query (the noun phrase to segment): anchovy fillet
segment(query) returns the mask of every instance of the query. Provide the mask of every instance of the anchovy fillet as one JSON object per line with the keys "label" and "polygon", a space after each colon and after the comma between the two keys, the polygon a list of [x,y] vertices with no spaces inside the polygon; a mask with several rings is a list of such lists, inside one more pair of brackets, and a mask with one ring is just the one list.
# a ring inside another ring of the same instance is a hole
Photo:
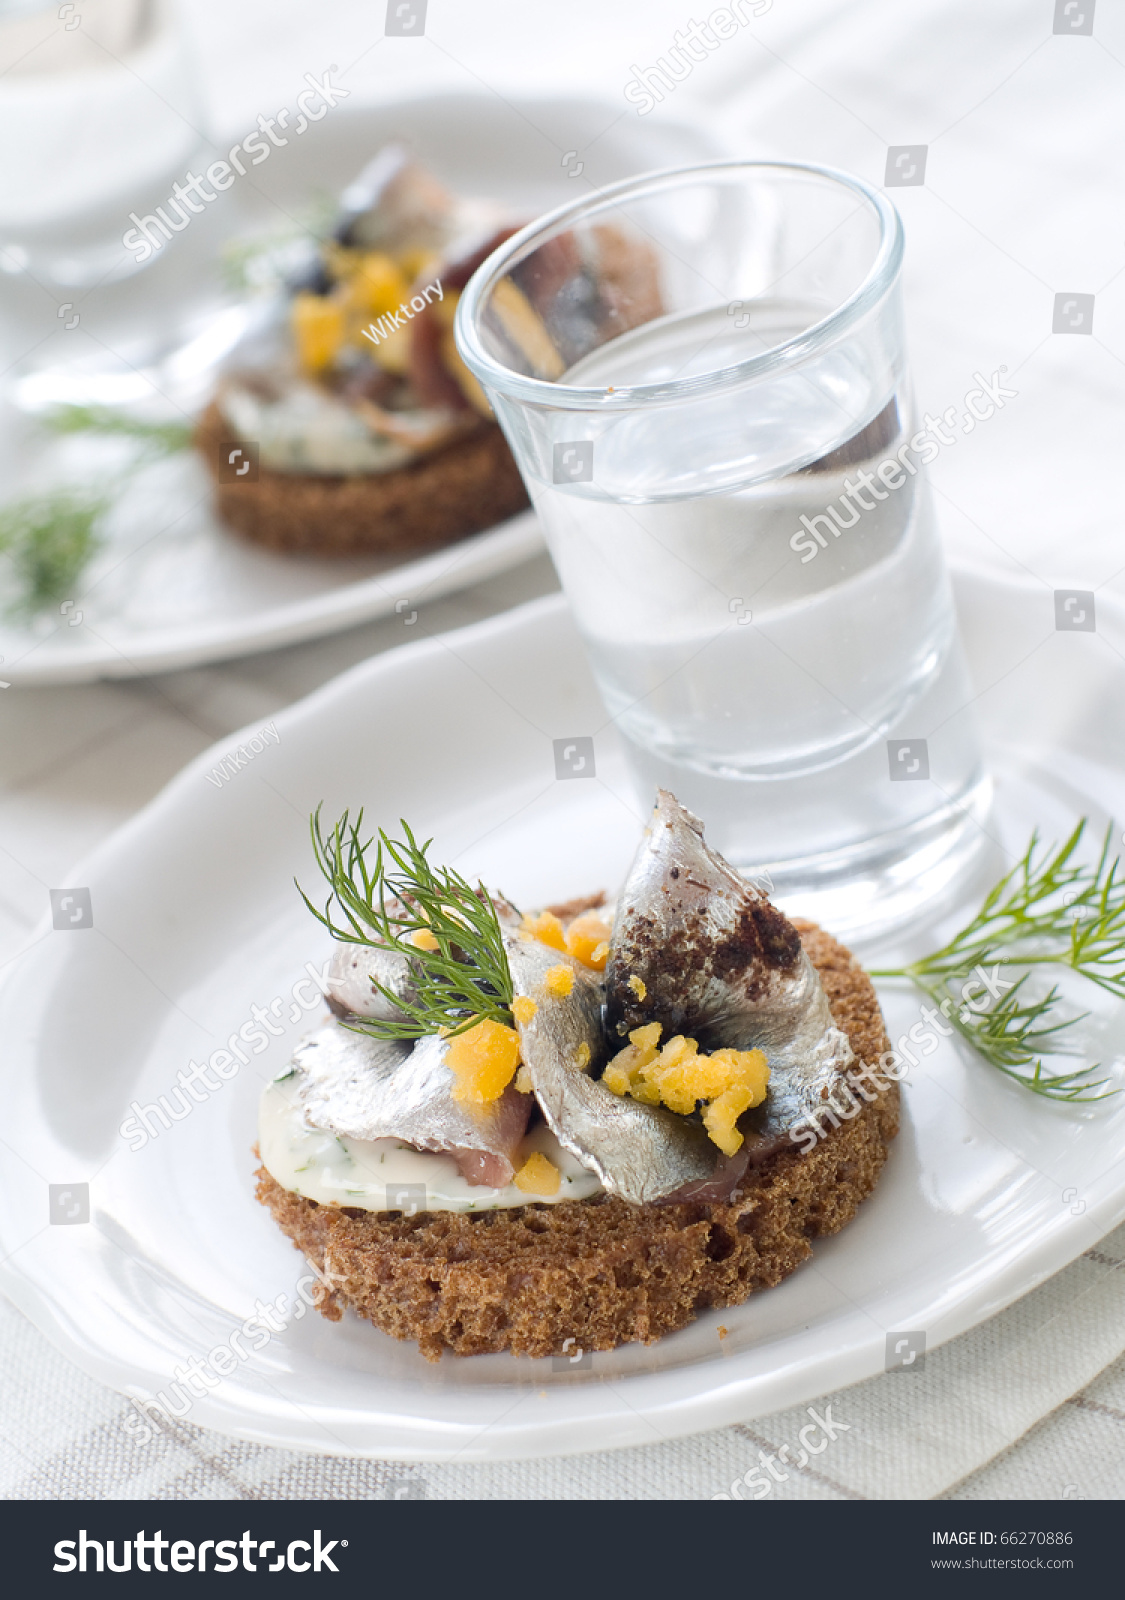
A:
{"label": "anchovy fillet", "polygon": [[412,966],[408,957],[395,951],[379,947],[339,942],[335,947],[325,985],[327,1002],[336,1015],[391,1020],[401,1015],[400,1010],[373,987],[374,979],[401,999],[412,1001],[416,996]]}
{"label": "anchovy fillet", "polygon": [[606,976],[607,1022],[610,1038],[621,1038],[644,1022],[661,1021],[665,1038],[681,1033],[697,1038],[704,1048],[763,1049],[771,1070],[767,1098],[742,1123],[751,1160],[787,1143],[790,1129],[799,1119],[822,1112],[854,1057],[847,1035],[835,1025],[820,981],[790,921],[704,842],[701,823],[666,791],[659,791],[655,812],[619,900]]}
{"label": "anchovy fillet", "polygon": [[[638,1205],[658,1201],[691,1184],[703,1184],[713,1177],[720,1155],[703,1129],[666,1110],[617,1096],[578,1063],[582,1045],[588,1048],[589,1070],[601,1069],[606,1055],[602,1015],[602,978],[565,955],[534,940],[517,938],[505,941],[516,993],[534,999],[538,1010],[530,1023],[520,1025],[522,1056],[543,1114],[561,1144],[599,1177],[606,1190]],[[566,998],[549,997],[544,982],[547,971],[562,964],[574,971],[574,988]]]}
{"label": "anchovy fillet", "polygon": [[497,1102],[479,1107],[454,1100],[450,1094],[456,1079],[444,1061],[449,1042],[435,1035],[410,1042],[377,1040],[330,1022],[298,1045],[292,1062],[300,1074],[296,1096],[310,1125],[361,1140],[396,1137],[423,1150],[482,1151],[508,1160],[524,1131],[532,1101],[509,1087]]}

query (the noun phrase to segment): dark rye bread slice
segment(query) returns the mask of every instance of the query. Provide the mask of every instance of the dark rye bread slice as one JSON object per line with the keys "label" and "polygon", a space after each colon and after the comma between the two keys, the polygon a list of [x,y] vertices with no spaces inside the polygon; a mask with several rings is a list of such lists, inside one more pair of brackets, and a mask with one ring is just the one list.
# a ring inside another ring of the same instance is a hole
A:
{"label": "dark rye bread slice", "polygon": [[527,493],[506,442],[497,425],[483,422],[479,430],[406,466],[381,474],[330,476],[277,472],[261,467],[256,481],[221,482],[219,472],[234,437],[217,404],[212,401],[198,421],[194,440],[212,476],[217,514],[225,524],[254,543],[279,551],[325,557],[422,552],[490,527],[527,507]]}
{"label": "dark rye bread slice", "polygon": [[[807,1155],[794,1145],[749,1170],[735,1202],[634,1206],[612,1196],[466,1215],[435,1212],[411,1216],[323,1206],[285,1190],[262,1167],[257,1197],[332,1286],[319,1308],[333,1321],[349,1306],[394,1337],[416,1340],[426,1358],[437,1360],[445,1347],[460,1355],[505,1351],[536,1358],[562,1352],[566,1339],[587,1350],[606,1350],[631,1341],[650,1342],[691,1322],[701,1309],[740,1304],[755,1290],[774,1286],[811,1255],[811,1239],[834,1233],[849,1222],[878,1179],[899,1122],[899,1089],[894,1082],[852,1118],[831,1129]],[[846,949],[815,925],[797,922],[803,943],[822,980],[835,1021],[847,1033],[858,1059],[872,1065],[889,1046],[872,983]]]}

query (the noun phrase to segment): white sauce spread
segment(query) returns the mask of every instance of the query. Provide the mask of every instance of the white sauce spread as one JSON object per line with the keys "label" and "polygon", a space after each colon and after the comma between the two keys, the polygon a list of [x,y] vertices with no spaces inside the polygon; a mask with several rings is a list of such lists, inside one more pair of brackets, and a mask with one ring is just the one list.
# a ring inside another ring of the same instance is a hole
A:
{"label": "white sauce spread", "polygon": [[231,385],[220,395],[220,406],[226,421],[240,438],[258,441],[260,464],[272,471],[330,475],[371,475],[393,470],[414,459],[414,452],[399,442],[372,434],[362,417],[345,403],[308,382],[293,382],[279,399],[266,401],[245,389]]}
{"label": "white sauce spread", "polygon": [[[524,1137],[515,1160],[516,1169],[534,1152],[542,1153],[562,1174],[558,1192],[553,1196],[530,1194],[510,1184],[502,1188],[469,1184],[450,1155],[419,1151],[392,1137],[363,1142],[309,1126],[293,1092],[296,1076],[270,1082],[262,1093],[259,1115],[259,1146],[263,1164],[279,1184],[288,1190],[322,1204],[376,1211],[394,1210],[477,1211],[584,1199],[602,1192],[598,1178],[562,1147],[547,1125],[541,1121]],[[423,1185],[426,1198],[387,1195],[402,1185]]]}

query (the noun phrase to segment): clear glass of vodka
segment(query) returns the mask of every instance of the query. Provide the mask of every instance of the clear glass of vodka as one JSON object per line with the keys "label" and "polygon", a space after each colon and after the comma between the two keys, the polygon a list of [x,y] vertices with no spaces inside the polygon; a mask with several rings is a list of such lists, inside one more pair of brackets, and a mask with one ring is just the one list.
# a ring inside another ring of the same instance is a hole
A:
{"label": "clear glass of vodka", "polygon": [[457,347],[484,389],[520,465],[610,716],[621,735],[642,796],[664,785],[705,820],[710,841],[749,875],[768,874],[779,900],[840,930],[873,933],[906,920],[960,881],[981,847],[990,798],[975,731],[969,685],[924,468],[939,449],[913,418],[901,316],[902,223],[886,196],[846,173],[808,165],[737,161],[640,176],[558,209],[510,238],[485,261],[460,298]]}

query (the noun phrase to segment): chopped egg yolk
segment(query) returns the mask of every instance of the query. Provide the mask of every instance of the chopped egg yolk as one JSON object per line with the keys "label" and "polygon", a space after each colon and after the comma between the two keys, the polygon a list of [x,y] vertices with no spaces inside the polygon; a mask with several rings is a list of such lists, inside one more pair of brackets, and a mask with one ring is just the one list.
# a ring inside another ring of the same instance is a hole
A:
{"label": "chopped egg yolk", "polygon": [[584,964],[600,971],[604,969],[608,955],[608,942],[611,928],[596,912],[586,912],[573,919],[567,927],[565,939],[566,948],[571,955]]}
{"label": "chopped egg yolk", "polygon": [[345,331],[345,315],[343,306],[335,299],[309,293],[298,293],[293,299],[291,306],[291,324],[299,362],[306,373],[318,373],[332,363],[344,341]]}
{"label": "chopped egg yolk", "polygon": [[426,951],[435,951],[440,948],[438,940],[429,929],[417,929],[410,936],[410,942],[415,948]]}
{"label": "chopped egg yolk", "polygon": [[575,974],[572,968],[563,964],[559,964],[549,969],[545,975],[544,984],[547,994],[553,998],[565,998],[570,995],[573,990],[575,981]]}
{"label": "chopped egg yolk", "polygon": [[541,1153],[537,1152],[532,1154],[515,1175],[512,1181],[517,1188],[526,1193],[553,1196],[558,1192],[561,1182],[560,1172],[548,1158]]}
{"label": "chopped egg yolk", "polygon": [[627,980],[628,986],[640,1002],[646,998],[647,990],[645,983],[639,976],[633,975]]}
{"label": "chopped egg yolk", "polygon": [[589,1066],[591,1058],[591,1051],[590,1046],[587,1042],[583,1041],[577,1046],[575,1053],[575,1060],[580,1069],[584,1070]]}
{"label": "chopped egg yolk", "polygon": [[512,1003],[511,1010],[516,1021],[521,1024],[526,1025],[530,1023],[537,1013],[538,1008],[536,1002],[528,996],[521,995],[515,997]]}
{"label": "chopped egg yolk", "polygon": [[617,1095],[629,1095],[645,1104],[663,1104],[675,1112],[687,1115],[702,1102],[704,1126],[713,1142],[727,1155],[733,1155],[743,1144],[743,1135],[735,1128],[739,1115],[765,1100],[770,1070],[761,1050],[720,1049],[709,1055],[700,1052],[696,1040],[677,1035],[658,1048],[662,1025],[653,1022],[629,1033],[630,1043],[610,1061],[601,1080]]}
{"label": "chopped egg yolk", "polygon": [[482,1019],[464,1032],[450,1038],[445,1060],[456,1080],[451,1092],[453,1099],[462,1103],[488,1104],[498,1099],[516,1073],[519,1062],[519,1037],[515,1030],[490,1019]]}
{"label": "chopped egg yolk", "polygon": [[397,310],[402,303],[409,299],[410,290],[407,278],[390,256],[379,252],[368,252],[361,256],[347,283],[348,307],[360,315],[377,316]]}
{"label": "chopped egg yolk", "polygon": [[527,935],[561,951],[566,951],[566,940],[561,920],[551,912],[543,911],[534,917],[525,916],[523,920],[523,930]]}
{"label": "chopped egg yolk", "polygon": [[609,925],[595,912],[585,912],[574,918],[565,928],[558,916],[549,911],[543,911],[534,916],[525,916],[523,920],[523,933],[557,949],[568,953],[584,965],[599,971],[604,970],[608,956],[610,931]]}

